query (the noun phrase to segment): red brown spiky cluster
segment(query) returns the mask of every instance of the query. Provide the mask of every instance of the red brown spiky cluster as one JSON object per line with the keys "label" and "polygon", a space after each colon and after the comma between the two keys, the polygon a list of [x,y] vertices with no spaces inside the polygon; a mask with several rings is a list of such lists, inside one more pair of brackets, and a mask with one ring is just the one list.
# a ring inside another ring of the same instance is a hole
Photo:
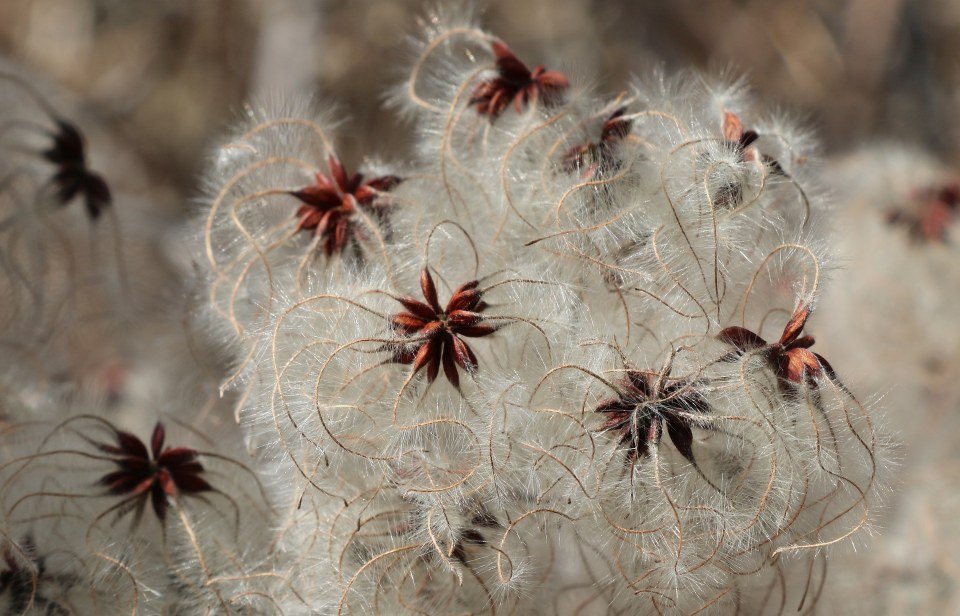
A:
{"label": "red brown spiky cluster", "polygon": [[517,112],[521,112],[527,105],[541,101],[546,105],[552,105],[559,101],[569,85],[567,77],[558,71],[548,71],[542,66],[536,66],[532,71],[521,61],[517,58],[507,45],[499,41],[494,41],[491,45],[496,58],[497,75],[478,84],[474,90],[468,104],[477,106],[477,112],[481,115],[488,115],[492,121],[501,115],[512,102]]}
{"label": "red brown spiky cluster", "polygon": [[170,498],[176,497],[178,493],[195,494],[214,490],[201,475],[205,470],[197,459],[199,455],[196,450],[184,447],[168,447],[164,449],[165,431],[163,424],[158,422],[153,430],[150,451],[136,435],[119,430],[115,431],[116,445],[101,443],[97,447],[105,453],[114,457],[113,462],[119,469],[105,475],[99,480],[99,484],[105,486],[110,494],[128,496],[126,501],[138,510],[138,517],[149,497],[155,513],[160,521],[164,521]]}
{"label": "red brown spiky cluster", "polygon": [[482,300],[482,291],[478,289],[479,281],[475,280],[465,283],[455,290],[445,308],[440,307],[434,280],[426,267],[421,274],[420,284],[425,303],[413,298],[396,298],[407,310],[390,317],[395,332],[409,338],[391,345],[396,363],[412,365],[414,374],[426,367],[428,382],[434,381],[442,365],[447,380],[457,388],[460,384],[458,367],[473,373],[478,367],[478,359],[462,337],[485,337],[497,331],[498,326],[487,323],[482,314],[488,305]]}
{"label": "red brown spiky cluster", "polygon": [[96,220],[104,209],[110,206],[112,202],[111,192],[106,182],[101,175],[91,170],[87,165],[86,148],[82,134],[76,126],[64,119],[55,119],[56,131],[51,133],[53,141],[51,145],[41,153],[42,158],[57,167],[51,180],[57,205],[64,206],[80,195],[91,220]]}
{"label": "red brown spiky cluster", "polygon": [[812,311],[810,303],[801,303],[797,307],[778,341],[771,344],[755,333],[742,327],[734,326],[723,329],[718,336],[720,340],[735,347],[734,357],[750,351],[758,351],[766,355],[781,385],[796,386],[804,383],[812,385],[817,377],[824,375],[834,379],[834,372],[829,363],[820,355],[809,350],[815,341],[813,337],[800,335]]}
{"label": "red brown spiky cluster", "polygon": [[775,175],[788,176],[778,161],[769,155],[761,153],[755,143],[760,136],[755,130],[746,130],[740,117],[731,111],[726,111],[724,115],[723,131],[724,137],[739,154],[742,161],[749,162],[758,161],[764,163]]}
{"label": "red brown spiky cluster", "polygon": [[627,462],[631,464],[650,455],[650,447],[657,447],[662,439],[664,426],[678,452],[692,463],[696,464],[692,449],[693,439],[691,413],[704,414],[710,410],[707,402],[689,383],[681,381],[668,382],[662,375],[652,372],[631,370],[619,384],[619,393],[617,397],[602,401],[593,411],[606,414],[606,420],[598,431],[616,431],[621,435],[618,447],[627,452]]}
{"label": "red brown spiky cluster", "polygon": [[58,114],[51,103],[26,79],[3,71],[0,75],[0,81],[9,82],[23,91],[50,120],[54,127],[50,129],[38,124],[23,124],[24,128],[39,129],[45,137],[50,139],[49,144],[38,152],[40,158],[54,166],[55,170],[49,182],[55,204],[63,208],[77,197],[81,197],[89,218],[94,221],[112,204],[112,192],[103,177],[88,166],[87,148],[83,133],[77,125]]}
{"label": "red brown spiky cluster", "polygon": [[561,165],[565,172],[571,173],[579,170],[585,179],[595,176],[599,172],[615,166],[615,148],[631,133],[633,121],[624,117],[626,107],[621,106],[603,121],[599,142],[589,142],[575,146],[568,151],[562,160]]}
{"label": "red brown spiky cluster", "polygon": [[366,181],[361,173],[348,175],[339,159],[331,153],[328,160],[331,178],[318,171],[313,185],[289,193],[302,203],[295,215],[300,219],[298,230],[313,230],[315,235],[322,238],[326,256],[342,252],[351,243],[363,239],[361,230],[356,223],[356,215],[359,208],[367,208],[371,213],[379,217],[379,212],[373,211],[377,197],[382,193],[388,192],[400,183],[401,179],[391,175],[372,178]]}

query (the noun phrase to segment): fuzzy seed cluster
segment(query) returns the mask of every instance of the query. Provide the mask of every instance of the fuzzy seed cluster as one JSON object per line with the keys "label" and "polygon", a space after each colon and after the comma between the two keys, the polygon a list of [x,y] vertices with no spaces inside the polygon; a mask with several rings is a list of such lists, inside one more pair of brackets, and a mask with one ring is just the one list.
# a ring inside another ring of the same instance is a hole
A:
{"label": "fuzzy seed cluster", "polygon": [[[125,608],[173,613],[400,614],[609,614],[761,613],[812,609],[826,580],[825,558],[870,527],[884,477],[886,444],[867,407],[815,344],[816,309],[831,257],[814,143],[790,119],[758,109],[741,82],[725,76],[650,73],[614,97],[598,93],[550,62],[530,62],[463,13],[438,13],[407,44],[407,73],[387,94],[391,108],[412,134],[410,150],[400,163],[343,160],[338,153],[340,114],[306,95],[250,104],[241,123],[218,145],[207,170],[202,210],[193,223],[196,338],[230,364],[218,385],[225,421],[210,433],[143,423],[136,434],[77,409],[75,419],[17,428],[32,435],[0,467],[5,526],[22,549],[27,533],[71,537],[71,550],[89,555],[69,579],[96,579],[84,606],[119,596]],[[3,557],[21,569],[22,596],[67,605],[69,596],[42,584],[71,584],[42,572],[28,549]],[[67,479],[72,461],[99,498],[89,501]]]}

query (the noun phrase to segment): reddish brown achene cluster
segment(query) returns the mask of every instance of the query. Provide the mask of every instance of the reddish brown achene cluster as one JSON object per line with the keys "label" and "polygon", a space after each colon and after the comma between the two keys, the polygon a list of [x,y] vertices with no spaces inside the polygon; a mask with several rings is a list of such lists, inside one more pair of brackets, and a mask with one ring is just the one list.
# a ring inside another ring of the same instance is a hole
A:
{"label": "reddish brown achene cluster", "polygon": [[778,161],[769,155],[761,153],[755,143],[759,138],[759,134],[753,130],[746,130],[740,117],[732,112],[726,111],[724,115],[723,130],[724,137],[727,141],[739,154],[742,161],[747,162],[758,161],[764,163],[775,175],[788,176]]}
{"label": "reddish brown achene cluster", "polygon": [[901,209],[890,210],[887,214],[886,219],[888,223],[906,227],[912,239],[919,242],[942,243],[946,241],[948,228],[960,211],[960,182],[953,181],[941,186],[923,191],[917,195],[915,200],[919,205],[919,211],[915,213],[910,213]]}
{"label": "reddish brown achene cluster", "polygon": [[580,170],[584,178],[591,178],[599,172],[605,171],[614,167],[616,162],[615,157],[616,147],[631,133],[633,121],[624,117],[627,107],[621,106],[605,119],[602,125],[600,138],[598,142],[589,142],[575,146],[568,151],[561,163],[562,167],[565,172],[571,173]]}
{"label": "reddish brown achene cluster", "polygon": [[112,461],[120,469],[105,475],[99,480],[99,484],[107,487],[109,493],[115,495],[128,495],[127,499],[116,506],[123,513],[129,510],[124,507],[136,505],[138,519],[149,497],[157,518],[164,522],[170,499],[177,496],[178,492],[194,494],[213,490],[212,486],[199,475],[205,470],[197,459],[199,454],[196,450],[184,447],[168,447],[164,450],[165,430],[163,424],[158,421],[152,433],[150,452],[140,439],[133,434],[119,430],[115,431],[116,445],[98,443],[98,449],[116,458]]}
{"label": "reddish brown achene cluster", "polygon": [[488,305],[482,300],[482,291],[478,289],[479,281],[474,280],[461,285],[452,295],[445,308],[440,306],[434,281],[428,269],[424,268],[421,274],[420,283],[425,303],[413,298],[395,298],[408,310],[391,316],[392,326],[396,332],[409,338],[391,345],[396,363],[412,365],[414,375],[426,366],[428,382],[434,381],[442,365],[446,377],[453,386],[459,388],[460,382],[458,367],[473,373],[478,367],[478,361],[473,351],[461,337],[485,337],[497,331],[498,327],[486,322],[482,314]]}
{"label": "reddish brown achene cluster", "polygon": [[757,334],[742,327],[734,326],[723,329],[718,336],[720,340],[737,348],[730,359],[751,351],[761,351],[767,356],[781,384],[794,387],[803,383],[812,385],[816,379],[823,374],[833,378],[835,373],[829,363],[820,355],[808,349],[815,343],[814,337],[800,335],[812,311],[811,304],[801,303],[796,309],[784,329],[780,339],[775,343],[769,344]]}
{"label": "reddish brown achene cluster", "polygon": [[88,165],[86,145],[82,131],[73,123],[61,117],[47,100],[27,81],[17,76],[0,72],[0,80],[10,81],[35,101],[37,105],[47,116],[56,128],[51,130],[39,125],[33,125],[41,130],[51,141],[47,147],[38,152],[39,157],[56,168],[50,180],[55,204],[63,208],[78,196],[82,197],[87,214],[92,221],[98,219],[103,210],[112,204],[112,195],[108,184],[100,174],[90,169]]}
{"label": "reddish brown achene cluster", "polygon": [[601,402],[593,411],[608,416],[598,431],[617,431],[621,436],[618,448],[627,451],[627,463],[631,464],[650,455],[650,447],[657,447],[661,441],[664,425],[677,451],[692,463],[696,464],[692,448],[693,438],[691,414],[705,414],[710,410],[706,401],[689,383],[682,381],[667,382],[666,376],[657,373],[634,370],[630,370],[619,384],[620,392],[618,396]]}
{"label": "reddish brown achene cluster", "polygon": [[392,175],[373,178],[365,181],[361,173],[348,174],[339,158],[332,154],[327,158],[332,179],[319,172],[315,174],[315,184],[289,193],[302,202],[295,215],[300,219],[298,230],[311,230],[323,240],[325,254],[329,256],[342,252],[350,243],[363,239],[362,232],[357,226],[355,218],[359,208],[367,208],[373,216],[379,217],[380,212],[374,211],[376,198],[382,193],[388,192],[400,183],[401,179]]}
{"label": "reddish brown achene cluster", "polygon": [[531,71],[523,62],[518,59],[506,44],[500,41],[494,41],[491,45],[496,58],[497,76],[483,81],[475,88],[468,104],[477,106],[477,113],[496,119],[512,102],[518,114],[529,104],[542,100],[543,104],[550,105],[559,101],[570,83],[564,74],[556,71],[548,71],[542,66],[537,66]]}
{"label": "reddish brown achene cluster", "polygon": [[55,197],[58,205],[64,206],[73,200],[78,195],[82,196],[89,218],[96,220],[103,210],[111,204],[112,200],[110,189],[102,176],[87,167],[85,142],[78,128],[71,123],[61,119],[55,119],[57,130],[52,134],[53,144],[41,153],[42,158],[57,167],[51,181],[54,187]]}

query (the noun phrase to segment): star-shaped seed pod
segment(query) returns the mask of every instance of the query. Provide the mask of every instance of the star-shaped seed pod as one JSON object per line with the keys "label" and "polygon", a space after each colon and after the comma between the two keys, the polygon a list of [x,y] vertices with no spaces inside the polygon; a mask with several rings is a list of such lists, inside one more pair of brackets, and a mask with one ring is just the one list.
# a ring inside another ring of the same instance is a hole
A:
{"label": "star-shaped seed pod", "polygon": [[724,138],[738,153],[742,162],[750,162],[759,161],[769,168],[773,174],[789,177],[778,161],[769,155],[761,153],[755,143],[760,136],[755,130],[746,130],[740,117],[731,111],[726,111],[724,115],[723,130]]}
{"label": "star-shaped seed pod", "polygon": [[336,253],[342,253],[347,246],[363,239],[363,230],[357,223],[358,210],[363,208],[376,218],[380,218],[382,214],[376,206],[377,197],[391,190],[402,181],[399,177],[391,175],[365,179],[361,173],[348,174],[338,157],[332,154],[328,158],[330,177],[320,172],[315,173],[315,184],[289,193],[301,202],[295,216],[300,219],[298,230],[312,230],[316,236],[322,238],[325,253],[328,257]]}
{"label": "star-shaped seed pod", "polygon": [[414,375],[426,366],[428,382],[434,381],[442,365],[447,380],[455,387],[460,388],[459,368],[473,373],[479,368],[476,355],[462,337],[485,337],[497,331],[499,326],[488,323],[482,313],[487,309],[477,280],[470,281],[457,288],[444,308],[440,306],[434,281],[428,269],[424,268],[421,273],[420,284],[425,302],[412,298],[396,298],[406,310],[392,316],[390,320],[395,331],[406,339],[387,345],[394,353],[393,362],[412,365]]}
{"label": "star-shaped seed pod", "polygon": [[565,75],[556,71],[548,71],[542,66],[536,66],[532,71],[521,61],[517,58],[507,45],[500,41],[494,41],[491,46],[496,58],[497,75],[483,81],[476,86],[467,105],[476,105],[478,114],[488,116],[492,121],[500,116],[512,102],[517,112],[521,112],[527,105],[541,101],[546,105],[558,104],[569,85],[569,81]]}
{"label": "star-shaped seed pod", "polygon": [[735,351],[723,359],[732,360],[748,352],[758,352],[766,357],[778,378],[779,383],[788,392],[795,391],[797,386],[804,384],[813,385],[818,377],[824,374],[833,380],[836,376],[828,361],[820,355],[810,350],[815,341],[812,336],[801,336],[802,331],[812,311],[811,304],[802,301],[797,307],[778,341],[774,343],[768,343],[757,334],[745,328],[736,326],[725,328],[718,335],[718,339],[735,347]]}
{"label": "star-shaped seed pod", "polygon": [[[195,494],[215,490],[201,475],[204,471],[202,464],[196,459],[200,456],[196,450],[184,447],[164,447],[165,431],[163,424],[158,421],[152,433],[150,451],[136,435],[119,430],[115,431],[116,445],[104,443],[97,444],[99,449],[113,458],[113,462],[119,469],[103,476],[98,483],[107,488],[109,494],[128,496],[120,507],[121,515],[135,507],[138,520],[148,499],[158,519],[164,522],[170,498],[176,498],[180,493]],[[124,503],[131,505],[128,509]]]}
{"label": "star-shaped seed pod", "polygon": [[112,202],[111,192],[106,182],[101,175],[91,170],[87,165],[85,144],[82,134],[76,126],[64,119],[55,119],[56,131],[51,133],[52,144],[40,154],[43,159],[57,167],[51,180],[57,205],[65,206],[77,196],[81,196],[87,213],[91,220],[96,220],[104,209],[110,206]]}
{"label": "star-shaped seed pod", "polygon": [[100,174],[90,169],[88,165],[86,144],[83,134],[77,125],[60,116],[54,108],[29,82],[15,75],[2,73],[0,79],[10,81],[30,97],[53,124],[53,129],[33,124],[27,124],[28,129],[38,129],[50,140],[48,145],[37,153],[40,158],[54,166],[55,170],[50,180],[56,205],[60,207],[65,207],[78,196],[82,197],[88,215],[91,220],[96,220],[106,208],[112,204],[112,195],[108,184]]}
{"label": "star-shaped seed pod", "polygon": [[665,426],[668,435],[679,453],[696,467],[696,462],[693,451],[693,415],[702,415],[711,411],[708,403],[696,390],[693,383],[680,380],[669,382],[666,369],[663,373],[634,370],[627,371],[626,376],[618,385],[619,392],[617,396],[600,402],[594,411],[606,415],[606,419],[598,431],[613,431],[621,434],[618,448],[627,452],[627,464],[632,464],[649,456],[651,448],[659,446]]}
{"label": "star-shaped seed pod", "polygon": [[600,173],[616,167],[618,162],[615,157],[616,148],[631,133],[633,121],[624,117],[627,107],[621,106],[608,116],[602,124],[600,138],[598,142],[589,142],[575,146],[568,151],[561,162],[562,169],[569,174],[579,170],[583,178],[588,179]]}

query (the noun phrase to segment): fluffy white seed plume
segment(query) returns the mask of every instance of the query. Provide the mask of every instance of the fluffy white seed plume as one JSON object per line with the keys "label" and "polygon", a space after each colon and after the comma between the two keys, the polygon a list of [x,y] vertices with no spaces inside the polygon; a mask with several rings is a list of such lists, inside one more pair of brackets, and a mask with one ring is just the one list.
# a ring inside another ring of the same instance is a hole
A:
{"label": "fluffy white seed plume", "polygon": [[201,241],[214,334],[233,347],[235,370],[224,386],[239,386],[238,414],[254,442],[268,451],[277,480],[267,487],[281,507],[270,567],[290,593],[277,602],[334,613],[603,612],[608,609],[675,613],[808,607],[819,597],[824,553],[869,526],[880,479],[881,441],[868,410],[806,333],[831,256],[810,139],[787,120],[758,111],[740,83],[691,75],[649,77],[610,101],[587,91],[554,67],[528,64],[466,15],[431,17],[422,38],[411,43],[412,70],[390,96],[412,123],[415,147],[404,172],[349,173],[336,155],[331,123],[301,109],[263,108],[218,149]]}

